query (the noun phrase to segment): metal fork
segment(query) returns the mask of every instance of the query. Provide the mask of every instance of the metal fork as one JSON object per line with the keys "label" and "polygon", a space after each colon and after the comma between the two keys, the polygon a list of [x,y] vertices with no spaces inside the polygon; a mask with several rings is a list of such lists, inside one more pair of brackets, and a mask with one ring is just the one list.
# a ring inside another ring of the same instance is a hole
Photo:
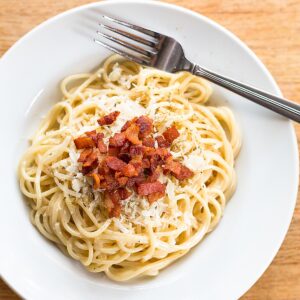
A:
{"label": "metal fork", "polygon": [[[180,71],[187,71],[195,75],[200,76],[231,91],[286,117],[300,123],[300,105],[257,89],[215,73],[193,63],[186,58],[181,44],[171,37],[162,34],[130,23],[106,16],[102,16],[107,22],[120,25],[116,26],[105,25],[103,22],[99,24],[102,29],[114,34],[107,34],[102,31],[97,31],[97,34],[106,40],[123,47],[116,47],[108,43],[98,39],[94,39],[95,42],[112,51],[130,60],[143,65],[159,69],[167,72],[174,73]],[[138,35],[130,32],[130,30],[139,33]]]}

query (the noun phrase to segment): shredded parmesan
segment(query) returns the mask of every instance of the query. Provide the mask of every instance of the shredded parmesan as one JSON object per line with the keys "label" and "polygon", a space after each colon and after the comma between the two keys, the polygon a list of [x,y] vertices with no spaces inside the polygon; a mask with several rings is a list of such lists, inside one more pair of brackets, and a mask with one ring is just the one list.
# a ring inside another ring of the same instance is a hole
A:
{"label": "shredded parmesan", "polygon": [[196,172],[197,171],[201,171],[206,165],[206,164],[203,157],[199,153],[198,155],[194,154],[190,154],[185,156],[183,161],[185,166],[192,170]]}

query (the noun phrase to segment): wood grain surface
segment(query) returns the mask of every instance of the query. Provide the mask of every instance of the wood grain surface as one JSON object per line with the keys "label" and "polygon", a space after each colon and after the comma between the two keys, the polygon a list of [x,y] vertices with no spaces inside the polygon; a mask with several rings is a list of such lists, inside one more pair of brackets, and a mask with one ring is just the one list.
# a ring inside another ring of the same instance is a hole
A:
{"label": "wood grain surface", "polygon": [[[167,2],[179,5],[200,13],[216,21],[231,31],[244,41],[258,56],[273,74],[285,97],[300,103],[300,0],[167,0]],[[298,194],[298,202],[289,231],[281,248],[273,262],[256,284],[240,299],[245,300],[300,300],[300,203]],[[83,0],[46,1],[42,0],[0,0],[0,56],[16,41],[27,32],[46,19],[66,10],[93,1]],[[0,280],[0,299],[20,299],[4,282]],[[300,138],[300,128],[297,124],[296,128],[298,143]]]}

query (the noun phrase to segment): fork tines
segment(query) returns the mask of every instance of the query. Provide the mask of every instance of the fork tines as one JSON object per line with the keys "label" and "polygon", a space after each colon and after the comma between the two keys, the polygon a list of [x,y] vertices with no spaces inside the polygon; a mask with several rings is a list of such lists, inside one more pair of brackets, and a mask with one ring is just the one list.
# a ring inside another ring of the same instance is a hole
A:
{"label": "fork tines", "polygon": [[[130,51],[125,51],[121,48],[117,48],[113,45],[109,44],[108,42],[97,39],[94,39],[94,42],[101,45],[106,48],[128,59],[144,65],[149,65],[153,56],[157,54],[158,50],[159,43],[162,36],[161,34],[139,26],[131,24],[127,22],[103,15],[102,17],[109,22],[111,22],[138,32],[144,35],[146,37],[139,36],[128,31],[127,31],[101,23],[98,23],[102,30],[106,30],[109,34],[103,32],[98,30],[97,33],[98,35],[111,42],[121,46]],[[124,37],[125,39],[120,38],[113,35],[111,33]],[[127,42],[128,39],[134,42],[134,43]]]}

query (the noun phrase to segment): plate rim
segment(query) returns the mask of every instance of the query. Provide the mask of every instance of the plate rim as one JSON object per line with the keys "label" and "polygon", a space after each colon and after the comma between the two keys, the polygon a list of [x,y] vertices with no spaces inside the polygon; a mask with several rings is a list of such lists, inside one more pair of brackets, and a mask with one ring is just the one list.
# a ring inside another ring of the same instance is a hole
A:
{"label": "plate rim", "polygon": [[[52,23],[55,21],[78,11],[94,7],[99,7],[113,4],[115,5],[127,3],[130,4],[141,4],[145,3],[155,6],[161,6],[179,11],[183,13],[203,20],[226,35],[233,40],[250,55],[252,59],[256,62],[261,70],[270,82],[272,88],[277,96],[283,96],[281,91],[277,83],[267,68],[256,54],[243,41],[227,28],[202,14],[178,5],[159,1],[147,0],[112,0],[108,1],[94,2],[70,8],[43,21],[34,27],[22,36],[15,42],[11,45],[9,49],[4,53],[0,59],[0,66],[5,60],[9,58],[11,52],[22,44],[26,39],[31,37],[35,32]],[[288,129],[291,134],[291,140],[293,156],[292,159],[296,164],[294,177],[295,177],[295,186],[291,188],[291,195],[290,208],[288,217],[285,222],[282,235],[273,250],[273,253],[270,253],[269,258],[264,264],[261,264],[252,280],[248,280],[248,284],[240,284],[240,287],[236,291],[238,298],[245,294],[259,279],[271,264],[282,245],[285,239],[292,221],[297,199],[299,180],[299,152],[295,128],[290,120],[288,120]],[[13,279],[6,276],[4,270],[1,270],[1,278],[16,294],[22,297],[30,297],[30,293],[21,286],[17,284]]]}

